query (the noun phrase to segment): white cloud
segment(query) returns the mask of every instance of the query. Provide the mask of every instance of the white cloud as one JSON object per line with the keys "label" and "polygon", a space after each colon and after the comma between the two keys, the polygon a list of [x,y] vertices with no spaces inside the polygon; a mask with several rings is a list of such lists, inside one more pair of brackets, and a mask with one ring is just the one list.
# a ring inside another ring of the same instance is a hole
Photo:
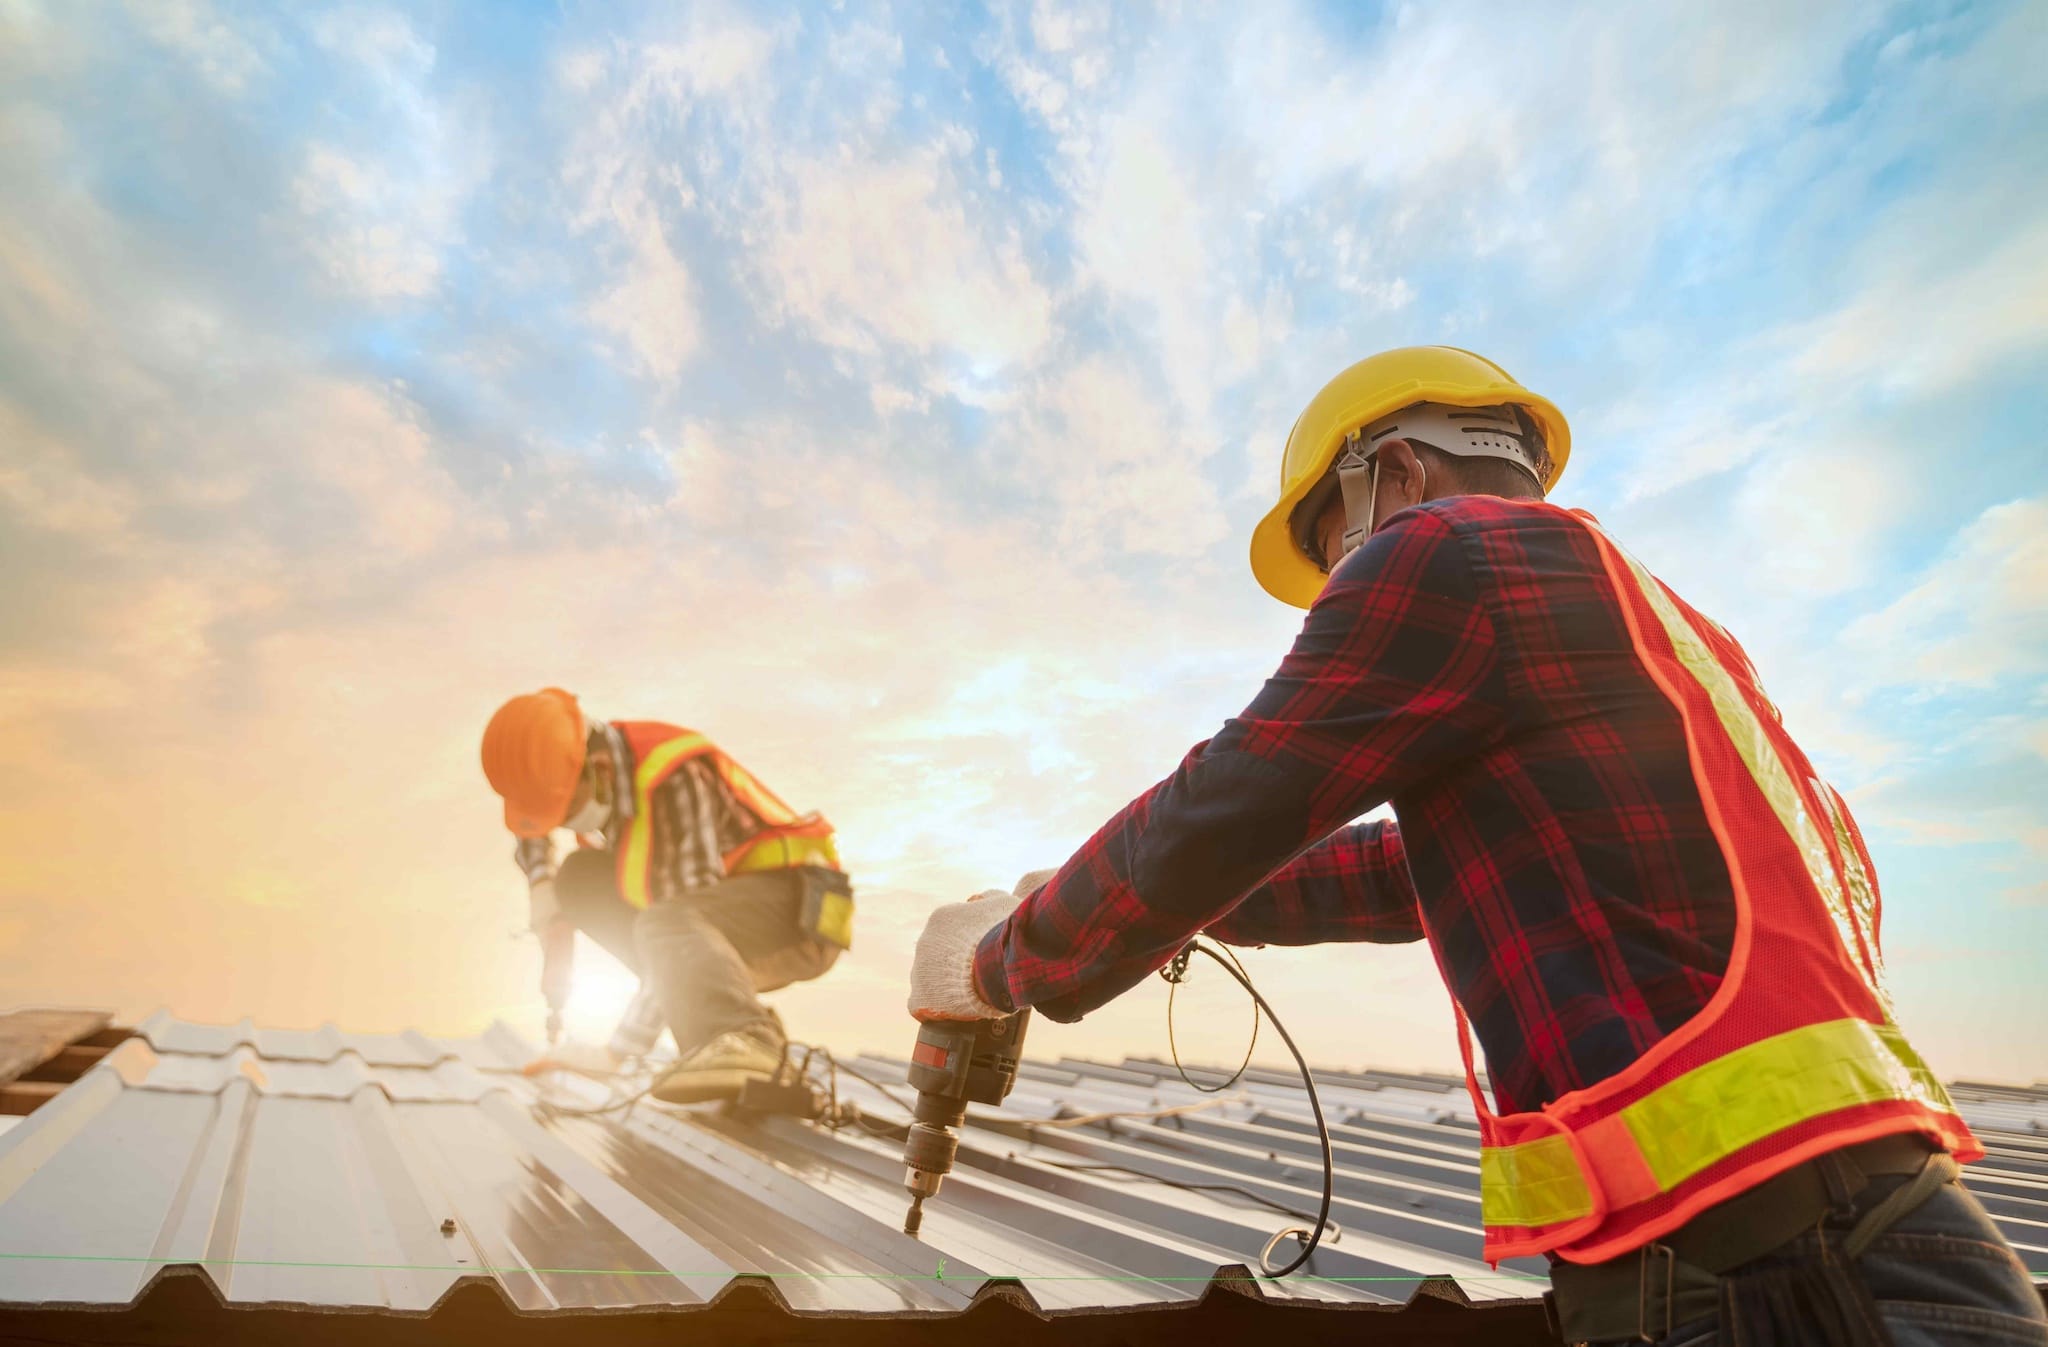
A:
{"label": "white cloud", "polygon": [[1785,335],[1800,348],[1788,367],[1796,384],[1853,390],[1854,397],[1927,397],[1957,388],[2003,362],[2048,347],[2048,218],[2040,218],[2013,233],[1995,249],[1948,271],[1895,261],[1848,304]]}
{"label": "white cloud", "polygon": [[2048,497],[2034,497],[1992,507],[1957,534],[1945,552],[1906,592],[1886,607],[1851,624],[1844,632],[1844,646],[1865,658],[1864,677],[1873,686],[1909,684],[1928,688],[1989,686],[2007,678],[2048,674]]}
{"label": "white cloud", "polygon": [[81,466],[72,450],[44,431],[15,403],[0,397],[0,444],[6,447],[0,459],[0,498],[42,529],[85,535],[108,544],[118,544],[137,507],[135,492],[126,483],[99,478]]}
{"label": "white cloud", "polygon": [[372,7],[331,9],[316,16],[311,26],[316,41],[322,48],[354,61],[381,79],[394,84],[415,81],[434,68],[436,49],[419,35],[405,16],[393,10]]}
{"label": "white cloud", "polygon": [[1204,210],[1191,189],[1191,176],[1162,141],[1163,120],[1149,114],[1116,118],[1102,129],[1102,159],[1077,207],[1074,230],[1078,244],[1100,283],[1116,291],[1140,297],[1164,307],[1174,295],[1205,290],[1210,280]]}
{"label": "white cloud", "polygon": [[655,214],[646,210],[638,220],[621,228],[631,240],[634,260],[620,280],[591,306],[588,314],[597,325],[626,341],[639,369],[665,380],[674,380],[702,340],[694,284],[686,266],[674,254]]}
{"label": "white cloud", "polygon": [[[1626,475],[1625,498],[1638,501],[1744,465],[1768,452],[1773,463],[1791,454],[1814,460],[1788,471],[1813,482],[1825,474],[1854,496],[1884,495],[1886,510],[1896,506],[1895,494],[1870,480],[1859,484],[1847,458],[1860,460],[1865,478],[1882,475],[1882,461],[1900,456],[1880,443],[1843,447],[1844,427],[1871,427],[1881,412],[1902,401],[1925,400],[1965,386],[2048,346],[2048,217],[2043,217],[1987,254],[1946,269],[1904,246],[1879,255],[1851,298],[1817,317],[1792,320],[1742,343],[1724,357],[1724,373],[1692,384],[1669,403],[1610,406],[1596,417],[1605,438],[1634,441],[1636,449]],[[1767,465],[1745,490],[1751,497],[1775,489],[1769,480],[1789,470]],[[1840,504],[1842,509],[1878,504],[1867,499]],[[1995,201],[1970,202],[1980,212]],[[1918,202],[1899,208],[1911,217]],[[1845,521],[1864,528],[1873,521]]]}
{"label": "white cloud", "polygon": [[[608,280],[584,308],[593,325],[624,343],[631,367],[665,382],[674,382],[701,345],[700,293],[687,259],[678,254],[667,222],[672,212],[696,210],[718,215],[728,209],[726,188],[700,193],[694,178],[712,159],[713,123],[734,135],[762,134],[762,102],[771,95],[767,67],[784,34],[740,19],[699,15],[685,19],[681,33],[658,32],[631,44],[616,42],[573,47],[554,62],[557,87],[572,100],[576,128],[561,164],[561,180],[569,190],[572,227],[608,238]],[[685,148],[673,148],[663,138],[679,121],[696,127]]]}
{"label": "white cloud", "polygon": [[[209,84],[221,92],[235,97],[246,92],[253,80],[267,73],[266,63],[254,44],[235,26],[223,21],[208,0],[128,0],[128,13],[159,43],[183,55]],[[246,16],[238,21],[246,29]]]}
{"label": "white cloud", "polygon": [[454,97],[444,100],[428,94],[437,52],[402,16],[388,11],[328,11],[313,22],[320,46],[347,59],[360,82],[349,94],[354,102],[347,134],[361,145],[344,144],[335,136],[308,138],[291,188],[302,243],[340,287],[379,301],[418,298],[437,290],[448,252],[462,241],[461,211],[491,168],[490,136],[478,109]]}
{"label": "white cloud", "polygon": [[[649,39],[628,49],[582,50],[556,65],[562,87],[585,97],[579,129],[564,164],[564,180],[578,195],[577,224],[608,227],[629,246],[598,312],[614,332],[629,325],[617,310],[630,293],[657,288],[647,266],[650,223],[688,212],[713,228],[765,310],[805,335],[856,359],[865,374],[886,385],[986,397],[992,382],[1013,377],[1034,359],[1052,332],[1053,298],[1034,274],[1020,229],[995,217],[977,194],[976,144],[964,127],[944,126],[915,145],[891,145],[887,124],[902,101],[895,73],[904,58],[901,36],[864,24],[829,29],[828,48],[843,111],[822,134],[781,110],[770,63],[788,33],[736,21],[691,20],[684,40]],[[674,301],[691,292],[678,271],[691,263],[665,248],[676,267],[656,267]],[[672,368],[683,343],[666,341]]]}
{"label": "white cloud", "polygon": [[748,88],[764,75],[771,57],[783,38],[779,31],[724,14],[714,21],[693,18],[687,35],[679,40],[649,44],[637,50],[633,96],[642,99],[659,96],[675,102],[704,97],[733,95]]}
{"label": "white cloud", "polygon": [[1901,474],[1884,470],[1883,458],[1867,443],[1850,447],[1818,445],[1788,435],[1775,443],[1776,450],[1746,474],[1735,508],[1745,569],[1779,594],[1811,599],[1842,593],[1866,584],[1885,566],[1884,544],[1912,506]]}
{"label": "white cloud", "polygon": [[1169,398],[1147,385],[1126,363],[1098,354],[1057,369],[1028,390],[1019,403],[1015,451],[1027,484],[1048,492],[1059,506],[1059,531],[1063,547],[1082,557],[1145,553],[1184,557],[1199,556],[1230,532],[1217,492],[1204,474],[1204,463],[1217,447],[1213,438],[1188,432]]}
{"label": "white cloud", "polygon": [[294,184],[295,203],[302,214],[321,228],[306,242],[336,282],[376,299],[420,296],[432,292],[442,270],[443,220],[420,217],[410,182],[399,179],[386,165],[353,157],[332,145],[311,145]]}
{"label": "white cloud", "polygon": [[352,383],[313,381],[295,390],[272,414],[280,431],[287,425],[300,425],[302,462],[312,478],[345,497],[356,510],[359,543],[373,563],[415,560],[446,546],[452,537],[491,537],[500,530],[470,508],[461,491],[435,461],[431,438],[414,410],[392,392]]}
{"label": "white cloud", "polygon": [[976,218],[962,186],[962,157],[941,143],[883,158],[844,153],[825,158],[794,158],[784,165],[770,197],[768,232],[756,260],[783,316],[829,345],[868,355],[893,347],[933,358],[938,381],[967,385],[1030,362],[1051,336],[1052,298],[1033,276],[1020,236]]}
{"label": "white cloud", "polygon": [[870,404],[878,414],[884,416],[903,411],[923,412],[929,408],[930,397],[902,387],[886,380],[878,380],[870,384],[869,393]]}
{"label": "white cloud", "polygon": [[1061,3],[1057,0],[1033,0],[1029,24],[1033,40],[1041,51],[1060,60],[1065,78],[1076,91],[1085,94],[1103,81],[1109,71],[1113,47],[1108,38],[1113,16],[1109,6],[1101,3]]}

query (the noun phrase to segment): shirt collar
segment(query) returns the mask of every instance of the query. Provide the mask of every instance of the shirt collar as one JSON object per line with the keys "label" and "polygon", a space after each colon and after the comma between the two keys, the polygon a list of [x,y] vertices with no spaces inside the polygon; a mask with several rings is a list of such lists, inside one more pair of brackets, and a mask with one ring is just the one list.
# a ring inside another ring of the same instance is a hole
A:
{"label": "shirt collar", "polygon": [[608,722],[596,721],[592,727],[602,735],[610,754],[614,772],[613,791],[614,811],[606,833],[616,833],[634,817],[634,803],[633,778],[636,766],[628,751],[623,735]]}

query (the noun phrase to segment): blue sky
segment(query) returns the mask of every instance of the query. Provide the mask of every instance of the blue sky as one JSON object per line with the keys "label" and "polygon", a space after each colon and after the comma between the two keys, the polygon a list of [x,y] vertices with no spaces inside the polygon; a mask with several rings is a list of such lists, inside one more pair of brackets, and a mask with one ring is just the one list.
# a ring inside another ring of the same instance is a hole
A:
{"label": "blue sky", "polygon": [[[561,682],[599,713],[701,725],[792,799],[837,821],[865,903],[856,955],[786,1004],[798,1031],[893,1046],[908,947],[929,905],[1056,861],[1251,696],[1299,620],[1256,589],[1243,558],[1293,416],[1328,376],[1373,349],[1434,340],[1480,348],[1567,411],[1576,448],[1557,500],[1593,509],[1649,565],[1748,644],[1797,736],[1852,801],[1880,863],[1890,972],[1904,1024],[1948,1075],[2048,1076],[2040,965],[2048,931],[2048,466],[2040,389],[2048,369],[2048,12],[2037,5],[1001,6],[47,4],[0,4],[0,766],[0,978],[22,998],[369,1028],[538,1021],[519,884],[474,761],[482,720],[509,693]],[[1259,953],[1253,967],[1297,996],[1300,1037],[1325,1061],[1442,1066],[1453,1061],[1443,994],[1419,949]],[[1156,1052],[1161,1000],[1147,987],[1041,1048]],[[593,962],[581,1022],[600,1027],[622,979]],[[1229,1056],[1238,1012],[1222,989],[1193,1003]]]}

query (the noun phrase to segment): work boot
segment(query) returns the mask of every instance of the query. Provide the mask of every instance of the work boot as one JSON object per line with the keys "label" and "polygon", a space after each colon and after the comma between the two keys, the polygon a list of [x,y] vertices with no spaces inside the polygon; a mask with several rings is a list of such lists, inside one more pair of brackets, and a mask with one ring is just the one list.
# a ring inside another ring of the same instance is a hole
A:
{"label": "work boot", "polygon": [[650,1088],[651,1096],[664,1102],[681,1104],[736,1098],[748,1080],[771,1081],[781,1064],[785,1045],[775,1026],[763,1024],[721,1034],[677,1063]]}

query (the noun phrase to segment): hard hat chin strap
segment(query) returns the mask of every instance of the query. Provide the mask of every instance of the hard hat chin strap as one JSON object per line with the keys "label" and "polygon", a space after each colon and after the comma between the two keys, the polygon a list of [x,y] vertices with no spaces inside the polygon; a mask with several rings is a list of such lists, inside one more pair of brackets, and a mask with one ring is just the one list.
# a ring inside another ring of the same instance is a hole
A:
{"label": "hard hat chin strap", "polygon": [[1347,443],[1335,466],[1344,504],[1345,528],[1342,540],[1342,554],[1347,555],[1363,543],[1372,531],[1378,467],[1377,456],[1369,453],[1362,442],[1355,439]]}
{"label": "hard hat chin strap", "polygon": [[[1363,435],[1353,432],[1334,465],[1344,503],[1345,529],[1342,540],[1342,554],[1347,556],[1373,533],[1379,463],[1378,450],[1369,447]],[[1426,476],[1423,497],[1426,498]]]}

